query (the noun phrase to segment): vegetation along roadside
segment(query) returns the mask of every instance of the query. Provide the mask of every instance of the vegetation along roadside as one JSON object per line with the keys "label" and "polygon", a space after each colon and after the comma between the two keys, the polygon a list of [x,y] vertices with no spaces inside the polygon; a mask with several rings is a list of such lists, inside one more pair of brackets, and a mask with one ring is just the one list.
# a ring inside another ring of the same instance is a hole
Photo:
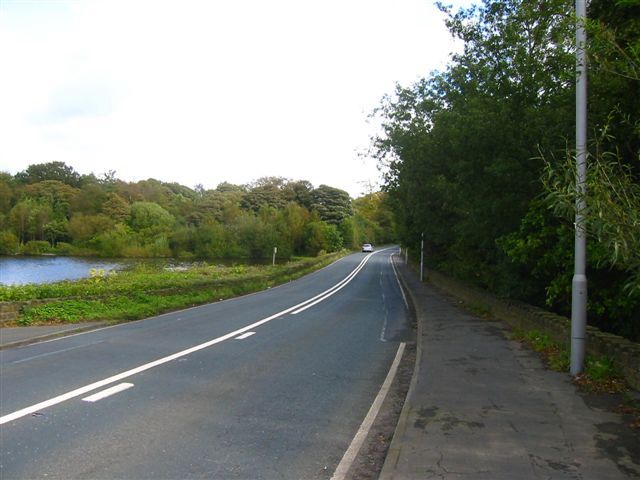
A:
{"label": "vegetation along roadside", "polygon": [[[603,357],[587,356],[585,363],[585,371],[572,380],[581,392],[592,394],[608,394],[614,397],[614,409],[626,417],[630,426],[636,429],[640,429],[640,398],[634,398],[628,385],[608,358]],[[513,339],[526,345],[539,354],[547,367],[551,370],[559,372],[569,372],[570,354],[567,346],[555,341],[546,333],[536,330],[514,330],[512,334]]]}
{"label": "vegetation along roadside", "polygon": [[105,320],[115,323],[122,321],[132,320],[263,290],[293,280],[327,265],[346,254],[345,250],[312,258],[305,258],[274,266],[247,266],[241,265],[228,267],[211,265],[195,266],[183,271],[167,271],[159,267],[140,265],[132,270],[111,274],[96,272],[88,279],[77,281],[67,281],[40,285],[0,286],[0,302],[24,302],[17,320],[16,325],[34,325],[58,323],[72,323],[95,320]]}

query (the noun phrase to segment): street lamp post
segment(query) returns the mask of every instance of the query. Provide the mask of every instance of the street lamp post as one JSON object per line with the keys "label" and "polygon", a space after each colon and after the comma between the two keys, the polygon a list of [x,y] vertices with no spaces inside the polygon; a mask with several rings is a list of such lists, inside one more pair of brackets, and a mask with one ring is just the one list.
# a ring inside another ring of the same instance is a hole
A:
{"label": "street lamp post", "polygon": [[573,376],[577,375],[583,371],[584,365],[586,338],[587,294],[586,259],[586,230],[585,226],[587,157],[587,81],[586,34],[585,26],[586,16],[586,0],[576,0],[576,64],[577,68],[576,91],[576,203],[574,273],[572,283],[571,345],[570,371]]}

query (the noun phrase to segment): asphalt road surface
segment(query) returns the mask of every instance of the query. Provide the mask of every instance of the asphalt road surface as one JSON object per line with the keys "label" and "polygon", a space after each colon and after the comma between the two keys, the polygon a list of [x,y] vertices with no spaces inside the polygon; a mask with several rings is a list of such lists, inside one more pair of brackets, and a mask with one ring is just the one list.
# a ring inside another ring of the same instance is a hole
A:
{"label": "asphalt road surface", "polygon": [[197,478],[246,479],[327,478],[331,477],[377,395],[399,347],[410,335],[405,304],[389,258],[397,249],[387,249],[368,254],[354,254],[304,278],[264,292],[25,347],[0,351],[0,479],[22,478]]}

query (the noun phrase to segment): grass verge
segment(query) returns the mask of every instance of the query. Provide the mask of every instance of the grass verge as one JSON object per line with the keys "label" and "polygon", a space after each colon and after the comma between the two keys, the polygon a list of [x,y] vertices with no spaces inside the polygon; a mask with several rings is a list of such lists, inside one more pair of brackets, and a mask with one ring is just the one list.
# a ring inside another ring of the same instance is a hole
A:
{"label": "grass verge", "polygon": [[171,311],[221,300],[266,289],[295,279],[325,266],[343,256],[344,252],[313,258],[307,258],[275,266],[237,266],[229,267],[210,265],[200,266],[177,272],[144,266],[114,275],[93,274],[91,278],[79,281],[37,285],[0,287],[0,301],[38,302],[31,305],[27,303],[22,307],[17,325],[37,325],[63,323],[74,323],[96,320],[106,320],[113,323],[144,318]]}
{"label": "grass verge", "polygon": [[[589,356],[585,359],[585,371],[574,379],[574,383],[582,389],[591,392],[620,393],[628,390],[627,384],[618,373],[609,359]],[[552,370],[562,372],[568,372],[570,368],[570,352],[566,345],[553,341],[549,335],[536,329],[529,331],[514,331],[512,339],[528,344],[530,348],[539,353],[547,366]]]}
{"label": "grass verge", "polygon": [[[633,428],[640,429],[640,401],[629,395],[630,390],[627,384],[609,359],[586,356],[584,372],[576,376],[572,382],[583,392],[594,393],[621,394],[622,402],[615,410],[627,417],[629,425]],[[570,352],[567,346],[554,341],[546,334],[537,330],[525,331],[519,330],[513,332],[512,338],[527,345],[533,350],[539,353],[547,367],[552,370],[560,372],[570,372]]]}

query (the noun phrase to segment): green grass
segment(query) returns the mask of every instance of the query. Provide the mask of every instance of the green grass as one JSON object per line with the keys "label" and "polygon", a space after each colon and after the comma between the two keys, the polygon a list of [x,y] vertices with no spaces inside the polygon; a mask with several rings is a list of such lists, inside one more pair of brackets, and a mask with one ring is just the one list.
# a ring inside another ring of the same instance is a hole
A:
{"label": "green grass", "polygon": [[97,272],[87,279],[74,282],[62,282],[51,284],[8,287],[0,287],[0,301],[14,301],[45,300],[45,302],[24,307],[17,321],[18,325],[30,325],[60,323],[75,323],[84,321],[103,320],[115,322],[144,318],[166,312],[229,298],[261,290],[290,281],[327,265],[342,255],[332,254],[320,257],[303,259],[276,266],[200,266],[177,272],[171,272],[146,266],[112,275],[102,275]]}
{"label": "green grass", "polygon": [[[574,379],[574,383],[583,390],[593,392],[600,392],[617,393],[626,391],[629,387],[616,370],[611,359],[588,356],[585,360],[584,372]],[[524,331],[520,330],[513,333],[513,339],[526,344],[533,350],[539,353],[547,366],[552,370],[560,372],[570,372],[570,352],[566,345],[556,342],[547,334],[538,330]]]}

